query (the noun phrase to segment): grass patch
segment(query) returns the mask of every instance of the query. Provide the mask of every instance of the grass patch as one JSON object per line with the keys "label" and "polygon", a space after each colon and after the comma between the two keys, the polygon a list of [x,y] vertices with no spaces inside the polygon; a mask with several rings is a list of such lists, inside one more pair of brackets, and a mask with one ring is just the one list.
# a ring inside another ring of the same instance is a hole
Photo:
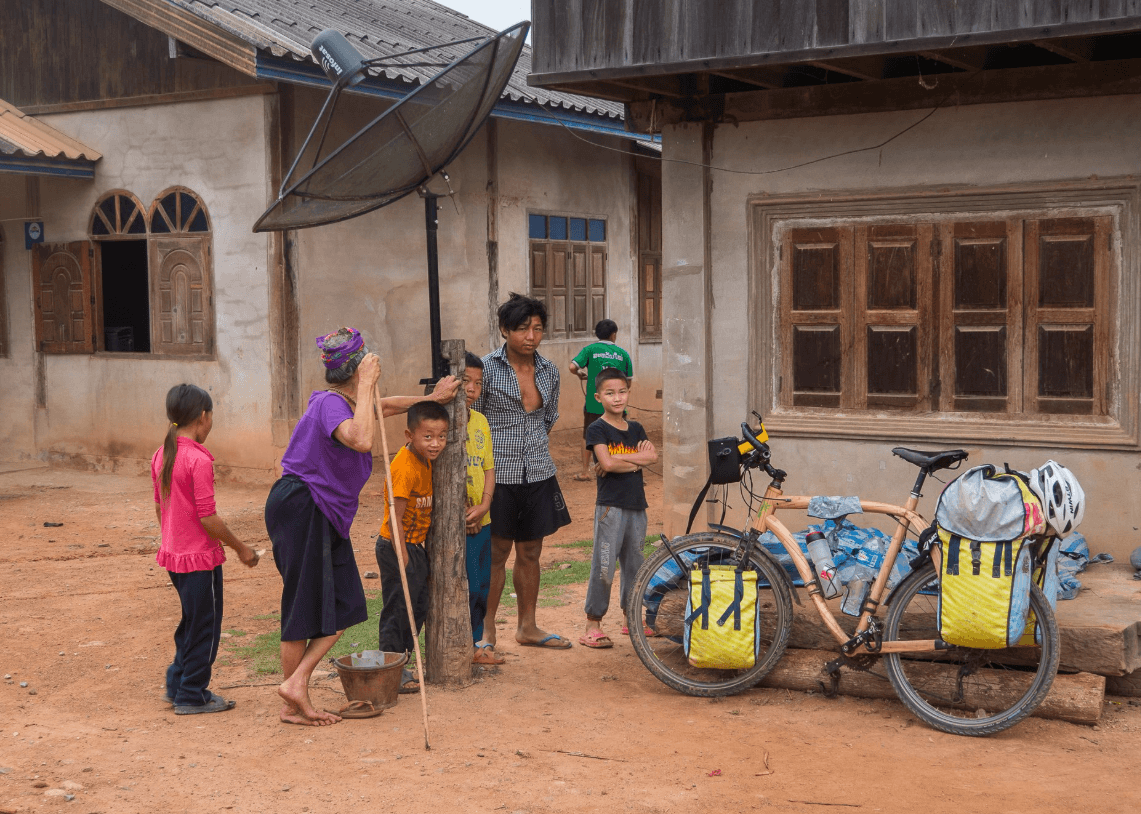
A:
{"label": "grass patch", "polygon": [[[383,603],[380,590],[366,593],[367,620],[346,630],[344,634],[325,658],[335,658],[350,653],[368,649],[378,649],[378,619]],[[256,636],[250,643],[232,647],[232,654],[236,657],[249,662],[249,667],[258,673],[281,673],[280,652],[280,629]],[[278,618],[279,615],[275,614],[267,618]],[[423,634],[421,634],[421,646],[423,646]]]}
{"label": "grass patch", "polygon": [[[593,547],[593,539],[585,539],[567,543],[559,544],[553,547],[571,549],[584,549],[591,550]],[[657,542],[660,538],[660,534],[654,534],[645,536],[643,547],[643,556],[648,556],[654,549],[653,544]]]}
{"label": "grass patch", "polygon": [[[566,586],[586,582],[589,577],[591,562],[587,560],[568,560],[555,563],[541,572],[538,607],[555,607],[567,604],[563,590]],[[348,629],[327,656],[333,658],[367,649],[378,649],[378,617],[383,604],[380,590],[366,593],[368,620]],[[251,641],[231,645],[229,654],[245,662],[257,673],[280,673],[280,629],[253,637]],[[500,601],[500,608],[517,609],[517,598],[510,596],[514,589],[512,570],[506,572],[505,586]],[[593,547],[593,540],[587,539],[559,545],[555,547],[587,549]],[[651,542],[658,540],[658,534],[645,537],[643,552],[647,556],[653,549]],[[260,620],[280,620],[279,612],[253,617]],[[230,631],[235,638],[249,635],[242,631]],[[423,648],[424,638],[421,632],[420,641]]]}

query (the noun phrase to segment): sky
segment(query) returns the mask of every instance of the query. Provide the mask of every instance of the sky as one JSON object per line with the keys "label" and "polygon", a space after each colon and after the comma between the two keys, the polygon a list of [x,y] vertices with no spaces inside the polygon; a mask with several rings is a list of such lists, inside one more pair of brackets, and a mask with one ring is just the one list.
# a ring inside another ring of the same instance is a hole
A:
{"label": "sky", "polygon": [[435,0],[438,2],[461,13],[478,22],[500,31],[514,24],[531,18],[531,7],[530,0]]}

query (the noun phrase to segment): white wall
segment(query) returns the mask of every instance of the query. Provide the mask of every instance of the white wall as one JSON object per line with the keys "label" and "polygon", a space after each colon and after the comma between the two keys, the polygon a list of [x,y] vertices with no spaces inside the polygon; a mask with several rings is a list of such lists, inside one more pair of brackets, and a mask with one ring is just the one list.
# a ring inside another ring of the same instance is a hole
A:
{"label": "white wall", "polygon": [[[34,335],[30,254],[9,238],[4,246],[13,355],[0,363],[23,387],[5,388],[0,403],[15,420],[2,431],[20,439],[13,447],[21,454],[82,460],[93,465],[142,466],[162,440],[166,424],[164,402],[168,387],[188,380],[209,390],[215,400],[215,422],[209,445],[221,466],[269,469],[273,462],[270,429],[265,236],[252,234],[252,223],[265,207],[264,96],[40,116],[42,121],[104,153],[93,183],[42,178],[40,188],[40,210],[48,242],[86,240],[93,206],[109,189],[128,189],[147,206],[167,187],[183,184],[201,197],[209,211],[213,233],[213,269],[217,334],[215,361],[185,361],[146,355],[44,355],[45,408],[36,408],[30,394],[33,389]],[[0,187],[0,217],[23,216],[23,178],[13,176]]]}
{"label": "white wall", "polygon": [[[215,425],[208,444],[222,466],[272,470],[284,450],[272,444],[266,235],[254,235],[250,227],[267,206],[265,111],[271,97],[255,97],[44,116],[43,121],[104,153],[93,182],[43,180],[39,201],[48,241],[86,240],[93,205],[106,191],[125,188],[147,205],[165,188],[182,184],[202,196],[212,220],[217,341],[216,361],[183,361],[146,355],[44,355],[46,408],[35,408],[31,267],[19,231],[6,227],[4,248],[12,355],[0,361],[0,373],[23,386],[3,388],[0,405],[13,419],[0,429],[1,460],[22,456],[61,459],[102,467],[144,466],[164,435],[164,395],[171,385],[187,380],[209,389],[215,400]],[[298,340],[302,406],[324,382],[313,339],[343,325],[359,327],[381,359],[385,394],[420,393],[419,379],[430,374],[428,298],[423,200],[415,195],[350,221],[297,232]],[[596,148],[559,128],[502,120],[498,124],[499,202],[499,302],[512,291],[529,292],[527,211],[573,212],[608,220],[608,313],[620,326],[619,342],[633,354],[637,377],[634,404],[648,410],[633,414],[652,428],[660,422],[661,345],[634,342],[636,327],[632,162],[627,154]],[[483,130],[449,168],[454,199],[440,198],[438,239],[443,339],[462,338],[481,355],[498,344],[489,300],[487,131]],[[587,340],[547,340],[540,351],[563,371],[560,432],[580,431],[583,396],[566,365]],[[0,218],[23,217],[23,177],[0,175]],[[383,104],[352,97],[351,121],[329,137],[334,144],[382,110]],[[298,90],[295,125],[298,147],[324,97]],[[626,141],[593,135],[591,139],[625,150]]]}

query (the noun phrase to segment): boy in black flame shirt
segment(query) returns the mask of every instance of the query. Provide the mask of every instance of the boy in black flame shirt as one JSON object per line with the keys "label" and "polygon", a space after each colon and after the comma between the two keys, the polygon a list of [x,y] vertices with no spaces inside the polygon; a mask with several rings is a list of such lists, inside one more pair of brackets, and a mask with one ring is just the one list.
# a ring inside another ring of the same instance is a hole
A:
{"label": "boy in black flame shirt", "polygon": [[598,461],[598,471],[592,564],[585,605],[587,621],[586,631],[579,641],[584,647],[609,648],[614,644],[601,628],[601,620],[608,609],[616,564],[621,568],[621,606],[625,611],[630,587],[643,560],[642,551],[647,525],[645,492],[641,467],[657,462],[657,453],[640,423],[623,418],[629,395],[629,378],[616,368],[605,368],[596,376],[595,397],[603,406],[603,415],[588,427],[585,438],[586,447],[593,450]]}

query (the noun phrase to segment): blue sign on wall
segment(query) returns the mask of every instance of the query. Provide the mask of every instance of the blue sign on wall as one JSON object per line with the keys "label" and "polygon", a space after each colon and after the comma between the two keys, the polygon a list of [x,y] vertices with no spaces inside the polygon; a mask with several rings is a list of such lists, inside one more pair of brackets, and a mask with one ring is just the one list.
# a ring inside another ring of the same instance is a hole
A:
{"label": "blue sign on wall", "polygon": [[42,221],[29,221],[24,223],[25,241],[25,249],[30,250],[34,244],[44,243],[44,229]]}

